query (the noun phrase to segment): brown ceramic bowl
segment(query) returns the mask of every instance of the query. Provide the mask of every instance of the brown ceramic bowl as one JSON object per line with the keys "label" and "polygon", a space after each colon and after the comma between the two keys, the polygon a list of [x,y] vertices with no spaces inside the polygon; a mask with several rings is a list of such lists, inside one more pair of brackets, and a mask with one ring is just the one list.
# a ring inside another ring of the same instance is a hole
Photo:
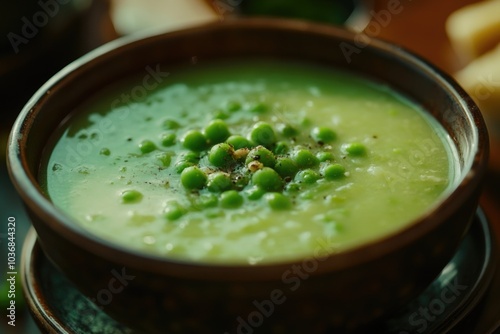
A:
{"label": "brown ceramic bowl", "polygon": [[[449,77],[424,61],[394,45],[372,39],[369,44],[353,33],[337,28],[296,21],[265,19],[244,19],[212,24],[187,30],[133,40],[118,41],[103,47],[78,60],[59,73],[40,89],[24,108],[13,129],[9,144],[8,161],[12,179],[25,203],[45,253],[75,285],[108,313],[131,326],[147,332],[192,333],[226,332],[249,333],[258,327],[261,332],[298,333],[324,332],[329,328],[353,329],[391,312],[417,295],[435,278],[452,256],[469,226],[476,209],[487,162],[488,140],[483,120],[476,106],[465,92]],[[320,259],[309,258],[293,263],[249,266],[193,264],[147,255],[114,245],[83,230],[49,201],[36,181],[40,162],[50,136],[69,112],[102,87],[122,78],[144,70],[145,66],[189,64],[195,56],[200,61],[255,56],[309,61],[363,74],[385,83],[423,105],[447,130],[458,152],[459,179],[455,190],[437,206],[399,232],[351,250]]]}

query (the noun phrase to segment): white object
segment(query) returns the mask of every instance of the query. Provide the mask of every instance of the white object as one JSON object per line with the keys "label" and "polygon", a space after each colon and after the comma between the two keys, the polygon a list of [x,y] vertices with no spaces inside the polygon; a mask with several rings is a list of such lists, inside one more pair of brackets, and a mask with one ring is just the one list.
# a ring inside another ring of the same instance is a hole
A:
{"label": "white object", "polygon": [[117,32],[121,35],[127,35],[139,32],[150,31],[159,32],[176,30],[214,21],[219,20],[217,13],[210,7],[208,3],[202,0],[112,0],[111,5],[111,18]]}

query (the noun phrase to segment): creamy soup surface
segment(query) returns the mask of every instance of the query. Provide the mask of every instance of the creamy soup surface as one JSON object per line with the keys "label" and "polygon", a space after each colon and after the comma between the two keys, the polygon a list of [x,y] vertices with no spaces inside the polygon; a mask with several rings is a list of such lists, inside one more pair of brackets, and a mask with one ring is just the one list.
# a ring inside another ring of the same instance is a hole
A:
{"label": "creamy soup surface", "polygon": [[294,260],[319,254],[339,252],[400,230],[439,201],[453,186],[455,156],[444,130],[419,107],[384,85],[354,75],[315,65],[264,60],[247,60],[173,67],[161,83],[143,80],[147,73],[104,90],[82,105],[54,136],[54,143],[39,177],[51,200],[79,224],[97,236],[123,246],[178,260],[210,263],[255,264]]}

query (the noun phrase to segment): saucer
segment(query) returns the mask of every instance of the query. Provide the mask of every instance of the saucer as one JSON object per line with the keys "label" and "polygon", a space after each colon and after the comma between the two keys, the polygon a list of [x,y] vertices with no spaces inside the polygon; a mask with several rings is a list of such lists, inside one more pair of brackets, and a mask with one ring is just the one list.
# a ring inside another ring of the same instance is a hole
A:
{"label": "saucer", "polygon": [[[369,325],[368,332],[375,333],[400,334],[415,333],[443,333],[462,325],[469,318],[487,290],[494,273],[495,263],[492,259],[493,253],[492,235],[486,218],[479,208],[469,230],[453,258],[426,290],[411,302],[388,317]],[[108,316],[104,310],[95,305],[75,288],[53,265],[46,257],[40,248],[35,230],[31,229],[25,241],[22,258],[22,277],[25,295],[29,309],[42,332],[51,333],[113,334],[118,333],[128,334],[137,332],[119,323]]]}

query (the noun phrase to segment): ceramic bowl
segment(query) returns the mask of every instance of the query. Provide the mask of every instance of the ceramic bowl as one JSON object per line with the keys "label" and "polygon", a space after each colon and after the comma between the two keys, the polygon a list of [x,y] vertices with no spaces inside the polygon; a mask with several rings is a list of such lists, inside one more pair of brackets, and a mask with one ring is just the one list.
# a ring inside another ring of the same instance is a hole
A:
{"label": "ceramic bowl", "polygon": [[[446,74],[400,47],[338,28],[299,21],[254,18],[227,21],[159,35],[129,38],[106,45],[76,61],[57,74],[38,91],[23,109],[12,130],[8,150],[8,164],[12,179],[28,210],[43,250],[53,263],[86,295],[107,313],[134,328],[150,333],[211,333],[250,333],[257,330],[268,333],[301,333],[324,332],[331,328],[351,331],[393,311],[420,293],[440,272],[453,255],[469,227],[477,206],[488,157],[488,138],[481,114],[468,95]],[[37,178],[41,157],[46,153],[47,141],[64,118],[87,98],[107,85],[144,70],[145,66],[190,64],[195,57],[200,61],[255,57],[269,57],[318,63],[365,75],[388,85],[422,105],[447,131],[457,151],[458,179],[456,187],[442,202],[396,233],[320,260],[311,257],[300,261],[263,265],[212,265],[180,262],[145,254],[118,246],[90,234],[55,207],[40,188]]]}

